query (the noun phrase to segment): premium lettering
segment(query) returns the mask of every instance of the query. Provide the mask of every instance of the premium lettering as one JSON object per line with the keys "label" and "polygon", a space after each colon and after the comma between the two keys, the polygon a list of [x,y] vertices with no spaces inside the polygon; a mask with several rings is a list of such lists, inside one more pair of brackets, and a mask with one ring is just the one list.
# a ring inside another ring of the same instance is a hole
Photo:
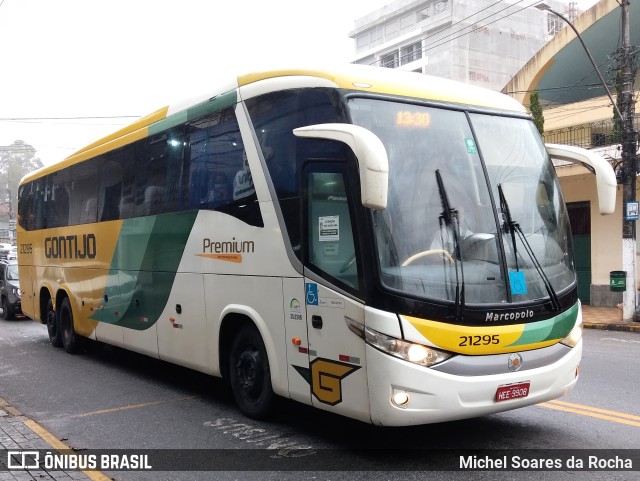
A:
{"label": "premium lettering", "polygon": [[253,253],[255,250],[255,245],[253,241],[237,241],[234,236],[231,241],[213,241],[207,238],[203,239],[203,253],[207,254],[234,254]]}
{"label": "premium lettering", "polygon": [[85,234],[80,237],[75,235],[54,237],[48,237],[44,239],[45,255],[46,258],[57,259],[82,259],[87,258],[92,259],[96,257],[97,247],[96,238],[94,234]]}

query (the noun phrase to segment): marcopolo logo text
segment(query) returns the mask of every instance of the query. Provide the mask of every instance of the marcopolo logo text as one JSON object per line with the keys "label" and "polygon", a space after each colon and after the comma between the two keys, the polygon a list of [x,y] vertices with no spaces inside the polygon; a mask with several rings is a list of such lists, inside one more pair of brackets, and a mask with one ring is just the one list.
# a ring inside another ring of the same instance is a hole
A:
{"label": "marcopolo logo text", "polygon": [[534,312],[531,310],[521,310],[523,311],[502,312],[504,313],[487,312],[485,320],[487,322],[511,321],[518,320],[522,320],[534,317]]}

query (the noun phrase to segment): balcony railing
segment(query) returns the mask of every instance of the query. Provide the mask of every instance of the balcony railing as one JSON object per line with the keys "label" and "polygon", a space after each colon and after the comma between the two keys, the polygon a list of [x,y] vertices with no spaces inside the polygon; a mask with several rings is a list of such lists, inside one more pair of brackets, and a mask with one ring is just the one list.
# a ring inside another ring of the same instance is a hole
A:
{"label": "balcony railing", "polygon": [[[611,119],[559,129],[544,132],[543,136],[546,143],[553,143],[569,145],[590,149],[610,145],[616,144],[620,142],[620,127],[615,125],[614,120]],[[640,124],[640,115],[636,114],[633,121],[634,127],[634,131],[638,131]]]}

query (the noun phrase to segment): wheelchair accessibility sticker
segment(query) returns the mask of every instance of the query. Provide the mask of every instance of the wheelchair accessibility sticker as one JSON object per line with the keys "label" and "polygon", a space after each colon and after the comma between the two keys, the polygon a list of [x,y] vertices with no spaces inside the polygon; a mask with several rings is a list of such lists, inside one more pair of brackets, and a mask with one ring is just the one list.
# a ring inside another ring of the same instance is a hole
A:
{"label": "wheelchair accessibility sticker", "polygon": [[319,305],[318,292],[318,285],[314,283],[305,283],[305,297],[307,305]]}

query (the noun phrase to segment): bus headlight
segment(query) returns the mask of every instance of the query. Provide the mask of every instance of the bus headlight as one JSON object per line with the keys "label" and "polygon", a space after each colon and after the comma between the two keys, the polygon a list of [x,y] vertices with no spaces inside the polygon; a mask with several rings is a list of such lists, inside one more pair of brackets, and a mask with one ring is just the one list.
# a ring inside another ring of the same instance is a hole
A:
{"label": "bus headlight", "polygon": [[358,322],[348,318],[345,318],[350,329],[359,336],[365,339],[368,344],[388,354],[412,363],[427,367],[433,366],[450,358],[453,354],[417,343],[407,341],[388,336],[365,326]]}
{"label": "bus headlight", "polygon": [[561,341],[561,343],[567,346],[572,348],[576,346],[580,340],[582,336],[583,328],[582,319],[580,318],[566,338]]}

